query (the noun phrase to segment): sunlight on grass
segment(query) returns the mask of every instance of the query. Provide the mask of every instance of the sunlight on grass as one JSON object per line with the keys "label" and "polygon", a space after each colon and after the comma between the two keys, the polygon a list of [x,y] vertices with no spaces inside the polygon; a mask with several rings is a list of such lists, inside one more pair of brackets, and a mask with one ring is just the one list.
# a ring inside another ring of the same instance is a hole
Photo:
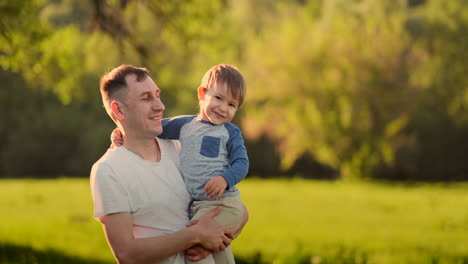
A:
{"label": "sunlight on grass", "polygon": [[58,180],[1,180],[0,185],[0,206],[7,209],[0,212],[0,241],[17,245],[29,246],[39,250],[54,249],[70,255],[92,258],[98,260],[112,260],[112,256],[105,241],[100,224],[92,218],[92,203],[89,188],[89,183],[87,179],[60,179]]}
{"label": "sunlight on grass", "polygon": [[[249,210],[250,218],[243,232],[232,244],[235,255],[251,264],[255,255],[264,262],[287,263],[307,262],[328,263],[436,263],[460,263],[468,258],[468,211],[464,209],[468,203],[467,184],[411,186],[358,183],[310,181],[300,180],[271,180],[247,179],[239,185],[242,198]],[[56,180],[0,180],[0,206],[5,209],[0,212],[0,250],[24,250],[38,256],[62,253],[63,264],[74,257],[93,263],[102,262],[115,263],[105,240],[100,223],[92,219],[92,205],[88,179],[60,179]],[[0,256],[2,262],[6,257]],[[346,262],[346,258],[354,260]]]}
{"label": "sunlight on grass", "polygon": [[312,254],[334,254],[342,248],[350,249],[368,253],[370,259],[379,263],[399,263],[404,260],[411,260],[411,263],[425,263],[422,258],[431,254],[446,256],[468,256],[468,243],[465,238],[468,234],[468,212],[463,209],[468,197],[465,185],[450,187],[428,185],[415,187],[358,183],[305,181],[301,180],[261,180],[254,179],[239,184],[243,199],[250,212],[250,220],[243,233],[234,243],[233,248],[237,254],[248,255],[260,251],[271,260],[285,254],[291,255],[301,252]]}

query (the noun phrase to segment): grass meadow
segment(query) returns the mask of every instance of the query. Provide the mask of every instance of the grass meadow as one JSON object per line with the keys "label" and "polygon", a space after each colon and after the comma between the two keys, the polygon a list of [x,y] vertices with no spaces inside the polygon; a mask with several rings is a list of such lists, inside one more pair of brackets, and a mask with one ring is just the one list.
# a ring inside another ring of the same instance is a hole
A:
{"label": "grass meadow", "polygon": [[[266,180],[252,178],[244,180],[239,186],[243,200],[249,210],[250,218],[243,232],[232,244],[238,263],[380,263],[416,263],[468,263],[468,184],[424,184],[414,185],[369,183],[310,181],[296,179]],[[63,178],[56,180],[0,180],[0,259],[0,263],[115,263],[104,237],[101,225],[92,218],[92,207],[88,179]]]}

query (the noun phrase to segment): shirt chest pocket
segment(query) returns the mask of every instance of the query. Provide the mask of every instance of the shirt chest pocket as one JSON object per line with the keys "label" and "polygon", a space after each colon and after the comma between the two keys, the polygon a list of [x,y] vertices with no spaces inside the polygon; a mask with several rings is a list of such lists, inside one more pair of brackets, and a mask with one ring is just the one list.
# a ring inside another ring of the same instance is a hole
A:
{"label": "shirt chest pocket", "polygon": [[213,158],[218,157],[220,149],[220,138],[216,137],[208,136],[204,136],[202,140],[201,148],[200,150],[200,154],[206,157]]}

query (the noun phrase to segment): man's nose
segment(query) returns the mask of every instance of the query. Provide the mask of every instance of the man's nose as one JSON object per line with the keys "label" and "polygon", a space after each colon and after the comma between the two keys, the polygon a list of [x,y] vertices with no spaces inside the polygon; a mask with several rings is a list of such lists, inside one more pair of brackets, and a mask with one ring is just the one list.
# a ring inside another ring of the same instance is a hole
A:
{"label": "man's nose", "polygon": [[155,100],[153,104],[152,109],[156,111],[164,111],[165,109],[165,107],[162,101],[160,100],[162,99],[158,99],[156,100]]}

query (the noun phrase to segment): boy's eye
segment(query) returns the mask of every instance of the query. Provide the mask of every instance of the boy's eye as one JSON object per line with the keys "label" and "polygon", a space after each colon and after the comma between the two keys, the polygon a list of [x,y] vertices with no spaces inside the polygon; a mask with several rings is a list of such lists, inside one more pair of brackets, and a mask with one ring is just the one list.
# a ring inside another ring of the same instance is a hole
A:
{"label": "boy's eye", "polygon": [[236,105],[232,104],[230,104],[228,105],[234,108],[236,108]]}
{"label": "boy's eye", "polygon": [[221,100],[221,97],[219,96],[215,96],[216,99]]}

